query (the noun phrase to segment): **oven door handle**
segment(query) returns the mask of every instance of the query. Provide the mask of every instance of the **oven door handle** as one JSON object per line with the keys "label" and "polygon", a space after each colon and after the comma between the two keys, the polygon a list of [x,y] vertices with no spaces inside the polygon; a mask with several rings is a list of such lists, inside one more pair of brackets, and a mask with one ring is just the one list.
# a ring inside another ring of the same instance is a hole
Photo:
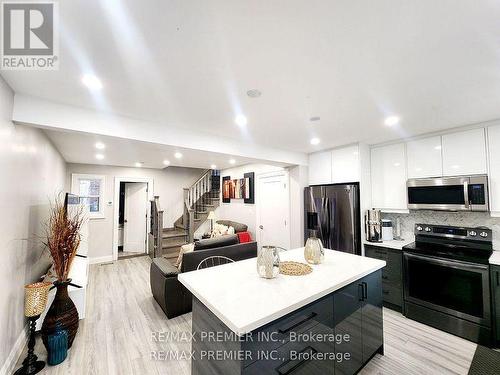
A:
{"label": "oven door handle", "polygon": [[465,269],[474,269],[484,271],[488,270],[488,265],[482,265],[466,262],[451,260],[438,259],[433,257],[423,256],[407,253],[409,252],[404,252],[404,255],[409,258],[419,259],[430,263],[439,264],[454,268]]}
{"label": "oven door handle", "polygon": [[464,192],[464,200],[465,208],[468,209],[470,208],[469,193],[469,184],[467,180],[463,182]]}

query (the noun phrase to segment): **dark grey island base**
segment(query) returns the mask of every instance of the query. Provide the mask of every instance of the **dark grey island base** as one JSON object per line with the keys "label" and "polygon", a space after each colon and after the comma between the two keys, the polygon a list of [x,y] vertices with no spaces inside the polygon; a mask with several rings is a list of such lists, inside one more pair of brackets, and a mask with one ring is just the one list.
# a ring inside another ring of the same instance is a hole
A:
{"label": "dark grey island base", "polygon": [[192,328],[194,336],[192,344],[193,355],[192,366],[192,375],[249,374],[328,374],[343,375],[356,374],[376,353],[383,354],[382,270],[378,270],[316,301],[243,336],[238,336],[230,329],[199,300],[193,296]]}

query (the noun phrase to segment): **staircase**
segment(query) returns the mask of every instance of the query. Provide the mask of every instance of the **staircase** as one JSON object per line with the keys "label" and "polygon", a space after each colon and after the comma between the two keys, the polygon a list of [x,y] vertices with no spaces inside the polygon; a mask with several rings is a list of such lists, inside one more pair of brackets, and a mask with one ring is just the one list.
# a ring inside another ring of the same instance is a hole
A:
{"label": "staircase", "polygon": [[151,203],[151,230],[149,234],[149,253],[151,258],[163,256],[170,260],[174,263],[178,256],[180,248],[184,244],[193,242],[195,232],[207,219],[209,212],[214,210],[218,207],[220,199],[220,172],[217,170],[208,170],[190,187],[184,189],[184,211],[182,216],[176,220],[173,227],[169,228],[163,228],[163,210],[161,210],[158,195]]}

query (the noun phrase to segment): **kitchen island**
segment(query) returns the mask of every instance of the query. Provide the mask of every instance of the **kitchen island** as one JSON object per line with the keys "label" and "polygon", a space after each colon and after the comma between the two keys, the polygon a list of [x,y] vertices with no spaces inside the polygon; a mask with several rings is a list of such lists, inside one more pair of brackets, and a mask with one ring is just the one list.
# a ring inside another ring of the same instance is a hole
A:
{"label": "kitchen island", "polygon": [[[192,348],[193,352],[192,374],[292,374],[354,374],[377,353],[383,354],[383,333],[381,269],[386,265],[383,261],[325,249],[325,261],[319,265],[312,265],[313,272],[304,276],[290,276],[280,275],[274,279],[264,279],[257,276],[255,258],[206,269],[179,274],[179,279],[193,294],[192,330],[194,335]],[[304,262],[303,248],[280,253],[281,260],[290,260]]]}

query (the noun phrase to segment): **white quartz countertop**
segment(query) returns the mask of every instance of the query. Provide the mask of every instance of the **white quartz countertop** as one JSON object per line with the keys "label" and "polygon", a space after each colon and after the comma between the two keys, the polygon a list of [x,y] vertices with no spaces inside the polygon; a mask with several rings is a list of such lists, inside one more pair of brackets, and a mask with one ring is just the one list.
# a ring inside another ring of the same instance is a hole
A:
{"label": "white quartz countertop", "polygon": [[[386,263],[380,260],[325,249],[325,258],[323,263],[319,265],[311,265],[313,272],[303,276],[292,276],[280,275],[273,279],[265,279],[258,276],[256,269],[256,258],[249,259],[206,269],[178,274],[178,278],[193,294],[236,334],[243,335],[267,324],[384,267]],[[288,260],[304,262],[303,247],[279,253],[281,261]]]}
{"label": "white quartz countertop", "polygon": [[496,265],[500,265],[500,251],[496,250],[497,251],[493,251],[493,252],[489,259],[489,263],[492,264]]}
{"label": "white quartz countertop", "polygon": [[364,243],[366,245],[376,246],[389,248],[394,249],[402,250],[402,247],[414,242],[415,239],[413,235],[405,236],[403,240],[395,240],[379,242],[370,242],[365,240]]}

